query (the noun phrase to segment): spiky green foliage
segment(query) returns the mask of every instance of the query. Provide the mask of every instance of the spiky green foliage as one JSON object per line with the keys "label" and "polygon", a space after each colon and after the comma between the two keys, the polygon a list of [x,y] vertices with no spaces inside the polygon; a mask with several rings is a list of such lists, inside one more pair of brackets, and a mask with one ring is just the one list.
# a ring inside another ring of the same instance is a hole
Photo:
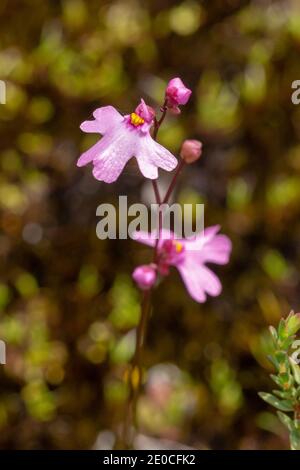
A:
{"label": "spiky green foliage", "polygon": [[276,370],[276,374],[271,374],[271,377],[278,387],[271,393],[260,392],[259,394],[262,399],[278,410],[277,414],[280,420],[287,428],[290,434],[290,445],[292,450],[300,450],[300,369],[299,364],[300,360],[299,347],[299,343],[296,339],[296,335],[300,328],[300,314],[291,312],[286,319],[282,318],[279,323],[277,330],[271,326],[270,331],[274,345],[274,351],[269,357]]}

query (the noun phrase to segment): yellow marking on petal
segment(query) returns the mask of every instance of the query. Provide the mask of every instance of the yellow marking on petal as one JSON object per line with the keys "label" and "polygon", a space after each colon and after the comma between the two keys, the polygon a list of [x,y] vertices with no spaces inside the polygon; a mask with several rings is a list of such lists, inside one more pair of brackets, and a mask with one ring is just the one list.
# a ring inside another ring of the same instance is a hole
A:
{"label": "yellow marking on petal", "polygon": [[131,124],[132,124],[137,127],[138,126],[142,125],[145,122],[143,118],[142,118],[138,115],[135,113],[131,113],[130,118]]}

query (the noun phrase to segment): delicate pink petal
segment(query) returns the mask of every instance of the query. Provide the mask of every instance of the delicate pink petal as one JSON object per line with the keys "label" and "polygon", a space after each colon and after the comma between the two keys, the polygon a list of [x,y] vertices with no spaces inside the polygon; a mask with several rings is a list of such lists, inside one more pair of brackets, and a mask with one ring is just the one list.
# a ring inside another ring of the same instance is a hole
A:
{"label": "delicate pink petal", "polygon": [[80,125],[80,129],[84,132],[89,133],[101,133],[100,128],[99,122],[96,120],[92,120],[94,121],[85,121]]}
{"label": "delicate pink petal", "polygon": [[203,262],[210,262],[221,265],[226,264],[230,261],[229,260],[232,248],[232,244],[228,237],[224,235],[217,235],[211,240],[205,244],[202,250],[201,255]]}
{"label": "delicate pink petal", "polygon": [[108,131],[112,129],[117,125],[121,123],[125,119],[116,109],[111,106],[107,106],[105,107],[101,107],[94,111],[93,115],[95,118],[95,120],[89,121],[85,121],[80,125],[80,129],[84,132],[91,133],[97,133],[104,134]]}
{"label": "delicate pink petal", "polygon": [[155,116],[155,112],[153,108],[147,105],[143,99],[141,99],[140,103],[137,107],[135,111],[135,113],[136,113],[141,117],[148,123],[152,123],[153,120]]}
{"label": "delicate pink petal", "polygon": [[[80,128],[85,132],[92,133],[99,133],[104,134],[109,130],[113,132],[117,124],[122,124],[123,118],[112,106],[110,106],[99,108],[94,112],[95,121],[85,121],[81,124]],[[77,162],[77,166],[81,167],[100,157],[101,152],[111,143],[112,139],[103,138],[92,147],[81,155]]]}
{"label": "delicate pink petal", "polygon": [[96,120],[99,127],[98,128],[97,132],[104,134],[112,129],[116,126],[123,122],[124,118],[114,107],[110,106],[107,106],[96,109],[93,114],[93,115]]}
{"label": "delicate pink petal", "polygon": [[213,238],[220,230],[220,225],[213,225],[215,226],[208,227],[203,230],[205,231],[200,232],[197,234],[189,238],[187,238],[187,241],[191,241],[198,244],[197,245],[197,246],[202,247],[209,240]]}
{"label": "delicate pink petal", "polygon": [[146,121],[145,120],[144,124],[141,125],[139,129],[142,133],[148,135],[150,132],[151,126],[152,128],[152,123],[150,123]]}
{"label": "delicate pink petal", "polygon": [[94,160],[94,165],[93,174],[96,179],[107,183],[111,183],[117,180],[125,166],[128,161],[132,156],[130,151],[125,152],[125,149],[116,145],[111,145],[113,146],[107,148],[104,152],[101,153],[101,158]]}
{"label": "delicate pink petal", "polygon": [[103,139],[99,141],[93,146],[81,155],[77,162],[77,167],[81,167],[89,163],[95,159],[100,153],[100,152],[103,147]]}
{"label": "delicate pink petal", "polygon": [[230,240],[227,236],[223,235],[216,235],[220,228],[221,227],[217,225],[205,229],[204,233],[200,234],[193,239],[187,240],[185,242],[185,246],[187,251],[192,251],[197,259],[202,263],[211,262],[218,264],[224,264],[228,263],[232,249],[232,245]]}
{"label": "delicate pink petal", "polygon": [[102,181],[109,184],[114,182],[118,179],[127,162],[125,161],[115,161],[114,163],[111,159],[109,163],[104,160],[101,160],[94,166],[93,171],[93,177],[99,181]]}
{"label": "delicate pink petal", "polygon": [[175,169],[178,163],[177,159],[168,150],[158,143],[154,141],[152,141],[153,150],[154,152],[153,159],[153,163],[164,170],[169,171],[171,171]]}
{"label": "delicate pink petal", "polygon": [[93,174],[96,179],[109,183],[116,181],[129,159],[133,156],[136,142],[136,134],[133,132],[129,132],[126,126],[122,123],[121,125],[115,127],[113,131],[104,136],[101,141],[103,144],[100,154],[93,160],[94,166]]}
{"label": "delicate pink petal", "polygon": [[222,287],[220,282],[217,276],[209,269],[205,266],[199,263],[191,256],[186,256],[183,262],[178,264],[177,267],[182,277],[184,283],[191,297],[196,301],[201,303],[206,301],[206,293],[212,296],[217,296],[221,293]]}
{"label": "delicate pink petal", "polygon": [[204,229],[204,233],[205,239],[210,239],[216,235],[220,230],[221,226],[218,224],[213,226],[212,226]]}
{"label": "delicate pink petal", "polygon": [[136,152],[135,155],[142,173],[145,177],[153,179],[157,177],[153,171],[152,174],[154,176],[148,176],[151,172],[151,167],[155,166],[163,169],[167,171],[171,171],[177,166],[178,162],[176,158],[166,149],[162,146],[153,140],[149,134],[144,135],[146,136],[141,136],[137,142]]}
{"label": "delicate pink petal", "polygon": [[137,162],[140,170],[144,177],[146,178],[153,179],[157,179],[158,177],[158,171],[157,166],[156,166],[152,163],[149,162],[147,157],[144,155],[142,155],[137,158]]}

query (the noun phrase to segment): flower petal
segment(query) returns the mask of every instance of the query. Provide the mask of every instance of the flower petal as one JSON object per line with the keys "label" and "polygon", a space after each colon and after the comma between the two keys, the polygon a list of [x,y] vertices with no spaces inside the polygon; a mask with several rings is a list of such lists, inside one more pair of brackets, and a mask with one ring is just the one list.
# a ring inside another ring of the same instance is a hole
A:
{"label": "flower petal", "polygon": [[201,252],[201,256],[204,262],[212,262],[216,264],[221,264],[219,265],[228,264],[232,248],[232,244],[228,237],[224,235],[217,235],[212,239],[205,244]]}
{"label": "flower petal", "polygon": [[89,149],[81,155],[77,162],[77,167],[81,167],[89,163],[95,159],[100,153],[103,146],[103,140],[105,139],[102,139],[99,141]]}
{"label": "flower petal", "polygon": [[136,151],[135,155],[139,165],[142,174],[148,178],[154,179],[156,176],[146,176],[151,173],[151,168],[149,171],[149,165],[158,167],[163,169],[167,171],[171,171],[177,166],[178,162],[176,158],[166,149],[161,145],[154,141],[149,133],[145,135],[140,137],[137,143]]}
{"label": "flower petal", "polygon": [[158,171],[157,166],[156,166],[152,163],[149,162],[148,159],[145,155],[142,155],[137,158],[137,162],[140,170],[144,177],[150,179],[157,179],[158,177]]}
{"label": "flower petal", "polygon": [[186,256],[183,262],[178,264],[177,267],[180,273],[184,283],[191,297],[196,301],[201,303],[205,302],[206,298],[206,293],[212,296],[217,296],[221,293],[222,287],[220,281],[216,275],[209,269],[205,266],[197,261],[194,257],[190,256]]}
{"label": "flower petal", "polygon": [[154,153],[153,158],[153,163],[154,163],[159,167],[163,169],[163,170],[170,171],[174,170],[177,166],[178,162],[174,155],[161,145],[153,140],[152,144]]}
{"label": "flower petal", "polygon": [[118,147],[112,147],[104,151],[101,155],[101,159],[94,161],[93,175],[97,180],[106,182],[107,183],[111,183],[117,180],[129,159],[132,157],[131,153],[121,152]]}
{"label": "flower petal", "polygon": [[104,106],[106,107],[101,107],[97,109],[92,113],[97,122],[98,128],[98,133],[104,134],[113,128],[117,125],[123,122],[124,118],[114,107],[110,106]]}
{"label": "flower petal", "polygon": [[93,120],[91,121],[83,121],[85,122],[81,123],[80,128],[83,132],[90,133],[101,133],[100,127],[98,122],[97,120]]}
{"label": "flower petal", "polygon": [[197,259],[203,263],[210,262],[222,265],[223,264],[227,264],[229,260],[232,248],[232,244],[230,240],[227,236],[223,235],[219,235],[215,234],[220,230],[220,226],[216,225],[205,229],[204,233],[200,234],[193,239],[186,240],[185,245],[187,251],[192,251]]}
{"label": "flower petal", "polygon": [[134,153],[135,143],[135,138],[134,134],[130,133],[124,124],[120,126],[116,126],[114,130],[102,138],[103,145],[100,154],[95,157],[93,161],[94,165],[93,174],[96,179],[108,183],[116,181],[127,163]]}

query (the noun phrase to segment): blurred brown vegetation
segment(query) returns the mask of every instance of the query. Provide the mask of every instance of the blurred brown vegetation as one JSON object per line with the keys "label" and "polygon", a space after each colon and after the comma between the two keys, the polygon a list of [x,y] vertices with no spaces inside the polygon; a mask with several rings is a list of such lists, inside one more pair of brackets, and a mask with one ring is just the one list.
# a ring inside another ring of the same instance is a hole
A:
{"label": "blurred brown vegetation", "polygon": [[130,201],[148,200],[149,189],[133,164],[129,166],[115,185],[104,185],[92,179],[90,168],[78,169],[74,163],[81,152],[95,141],[96,136],[80,133],[79,125],[96,107],[112,104],[125,113],[132,112],[141,96],[153,105],[161,103],[166,81],[179,75],[194,93],[179,118],[169,118],[160,135],[160,141],[176,153],[183,138],[198,138],[204,142],[204,157],[182,175],[176,197],[182,202],[205,202],[206,225],[219,223],[234,243],[231,265],[216,269],[225,287],[221,296],[201,306],[190,300],[176,272],[156,290],[145,355],[148,379],[139,407],[141,431],[145,435],[174,440],[196,448],[259,449],[288,447],[287,432],[257,395],[257,391],[272,389],[267,372],[271,369],[265,357],[270,346],[266,326],[275,323],[292,308],[299,309],[300,214],[300,108],[291,103],[291,83],[300,77],[300,6],[298,0],[211,0],[207,1],[129,0],[110,1],[96,0],[0,0],[0,78],[7,83],[7,103],[0,106],[0,249],[1,257],[0,310],[0,338],[7,342],[7,366],[0,366],[0,448],[84,449],[105,446],[120,424],[125,391],[123,381],[124,368],[132,350],[133,330],[139,316],[139,296],[129,276],[135,265],[151,258],[149,250],[129,240],[101,241],[96,238],[96,207],[103,202],[116,202],[119,194],[128,194]]}

